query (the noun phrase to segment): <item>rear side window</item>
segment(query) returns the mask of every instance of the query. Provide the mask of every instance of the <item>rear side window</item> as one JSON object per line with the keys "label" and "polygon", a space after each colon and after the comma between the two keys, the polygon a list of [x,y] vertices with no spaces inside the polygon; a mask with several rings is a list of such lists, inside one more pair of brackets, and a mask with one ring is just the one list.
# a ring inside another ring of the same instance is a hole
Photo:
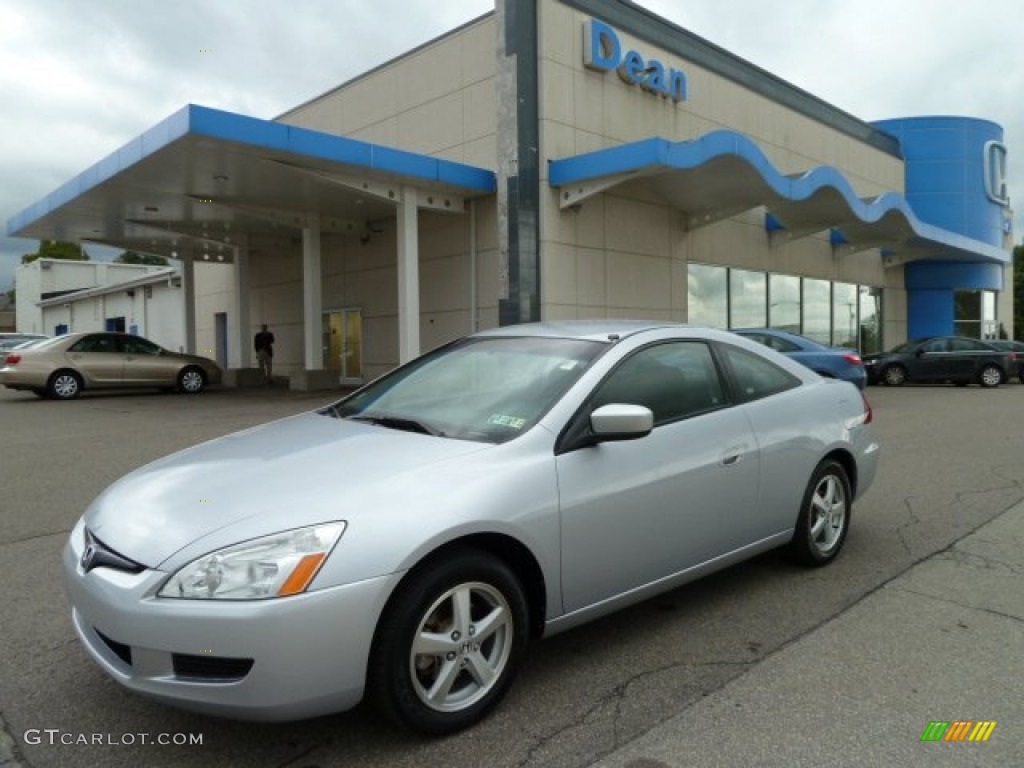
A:
{"label": "rear side window", "polygon": [[773,363],[751,352],[729,345],[722,345],[720,348],[731,370],[739,398],[745,402],[764,398],[797,387],[800,383],[799,379]]}

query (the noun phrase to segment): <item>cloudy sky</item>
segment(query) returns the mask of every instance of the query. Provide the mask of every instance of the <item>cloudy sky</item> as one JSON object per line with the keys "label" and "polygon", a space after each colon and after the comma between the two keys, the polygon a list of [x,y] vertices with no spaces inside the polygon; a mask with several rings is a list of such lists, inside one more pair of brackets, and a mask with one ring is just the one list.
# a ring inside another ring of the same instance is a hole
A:
{"label": "cloudy sky", "polygon": [[[268,118],[493,8],[491,0],[95,0],[0,0],[0,236],[9,218],[185,104],[192,103]],[[1024,158],[1024,48],[1018,40],[1024,25],[1024,4],[1016,0],[989,0],[978,4],[954,0],[790,0],[781,3],[747,0],[644,0],[638,3],[866,121],[907,115],[950,114],[984,117],[1004,125],[1010,156],[1010,193],[1016,200],[1024,165],[1015,163],[1017,146]],[[21,254],[36,250],[36,242],[0,237],[0,290],[10,283]],[[1018,239],[1024,232],[1020,215],[1014,228]]]}

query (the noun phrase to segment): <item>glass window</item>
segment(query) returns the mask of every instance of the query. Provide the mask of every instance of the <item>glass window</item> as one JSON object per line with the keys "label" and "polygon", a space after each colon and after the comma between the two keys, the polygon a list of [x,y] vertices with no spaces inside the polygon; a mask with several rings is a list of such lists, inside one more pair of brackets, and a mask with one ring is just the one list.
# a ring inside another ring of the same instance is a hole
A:
{"label": "glass window", "polygon": [[996,296],[995,292],[989,291],[982,291],[982,338],[987,339],[995,339],[999,337],[996,314]]}
{"label": "glass window", "polygon": [[688,323],[721,328],[728,328],[727,268],[691,263],[688,267]]}
{"label": "glass window", "polygon": [[610,346],[606,343],[571,339],[531,337],[484,337],[465,340],[439,349],[366,386],[321,413],[394,429],[427,433],[444,437],[499,443],[512,439],[532,427],[587,369],[592,361]]}
{"label": "glass window", "polygon": [[767,277],[766,273],[735,269],[730,269],[729,274],[729,283],[730,287],[729,300],[730,311],[729,326],[734,328],[751,327],[762,327],[766,324],[767,314]]}
{"label": "glass window", "polygon": [[74,344],[69,351],[79,353],[117,353],[117,347],[115,337],[104,335],[91,335],[85,337]]}
{"label": "glass window", "polygon": [[920,351],[924,353],[945,353],[949,351],[950,347],[950,340],[946,338],[936,338],[923,343],[920,348]]}
{"label": "glass window", "polygon": [[857,348],[857,330],[858,294],[856,285],[837,282],[833,284],[833,334],[832,345],[838,347]]}
{"label": "glass window", "polygon": [[802,335],[821,344],[831,345],[831,293],[829,281],[804,278],[803,283],[803,328]]}
{"label": "glass window", "polygon": [[721,383],[708,346],[701,342],[671,342],[643,348],[620,364],[600,386],[591,402],[593,409],[611,403],[637,404],[649,408],[654,415],[655,426],[674,421],[721,407],[725,402]]}
{"label": "glass window", "polygon": [[860,332],[858,348],[862,354],[873,354],[883,352],[882,325],[882,289],[868,286],[860,286],[859,291]]}
{"label": "glass window", "polygon": [[145,339],[137,337],[124,337],[120,339],[121,351],[126,354],[143,355],[159,355],[162,351],[160,347],[153,343]]}
{"label": "glass window", "polygon": [[956,335],[974,338],[982,338],[982,292],[975,290],[959,290],[954,293],[954,331]]}
{"label": "glass window", "polygon": [[727,359],[741,397],[745,401],[751,401],[772,395],[799,386],[799,379],[765,359],[749,352],[730,345],[721,345]]}
{"label": "glass window", "polygon": [[771,274],[769,278],[769,323],[771,327],[799,334],[801,327],[800,278],[793,276]]}

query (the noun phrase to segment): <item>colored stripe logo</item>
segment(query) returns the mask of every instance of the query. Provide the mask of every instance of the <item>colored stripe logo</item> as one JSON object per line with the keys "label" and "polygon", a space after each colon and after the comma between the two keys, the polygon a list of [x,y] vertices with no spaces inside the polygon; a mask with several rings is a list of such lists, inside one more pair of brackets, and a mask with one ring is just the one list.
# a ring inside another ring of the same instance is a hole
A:
{"label": "colored stripe logo", "polygon": [[997,725],[997,721],[981,721],[960,720],[956,721],[930,721],[919,741],[926,742],[984,742],[988,740]]}

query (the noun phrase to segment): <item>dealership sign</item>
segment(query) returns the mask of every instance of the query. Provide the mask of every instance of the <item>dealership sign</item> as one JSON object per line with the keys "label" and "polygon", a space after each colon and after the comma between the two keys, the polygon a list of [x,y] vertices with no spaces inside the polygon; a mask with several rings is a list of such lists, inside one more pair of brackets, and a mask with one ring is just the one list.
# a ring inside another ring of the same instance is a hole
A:
{"label": "dealership sign", "polygon": [[668,68],[661,62],[655,59],[647,59],[636,50],[624,51],[617,32],[610,25],[595,19],[584,22],[584,65],[593,70],[605,72],[615,69],[624,82],[677,102],[687,100],[687,79],[683,72],[674,68]]}
{"label": "dealership sign", "polygon": [[996,141],[989,141],[984,145],[983,152],[985,192],[989,200],[1003,207],[1008,207],[1010,203],[1008,195],[1007,174],[1007,151],[1005,145]]}

